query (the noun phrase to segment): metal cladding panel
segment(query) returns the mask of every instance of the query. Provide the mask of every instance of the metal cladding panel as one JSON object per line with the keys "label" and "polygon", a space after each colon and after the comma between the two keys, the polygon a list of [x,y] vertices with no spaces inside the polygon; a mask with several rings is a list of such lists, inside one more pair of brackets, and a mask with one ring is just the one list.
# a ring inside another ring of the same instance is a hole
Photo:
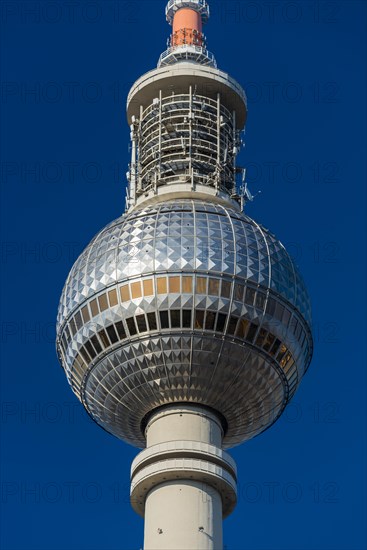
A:
{"label": "metal cladding panel", "polygon": [[277,371],[253,350],[240,350],[236,344],[211,338],[190,336],[184,337],[167,336],[166,338],[155,338],[156,352],[149,352],[147,339],[125,351],[113,352],[94,367],[87,379],[85,387],[85,400],[92,417],[108,431],[136,446],[144,447],[145,441],[141,426],[143,418],[154,408],[169,403],[187,402],[204,404],[222,413],[229,425],[224,440],[224,447],[231,447],[258,434],[271,424],[283,410],[286,399],[282,380]]}
{"label": "metal cladding panel", "polygon": [[167,403],[190,402],[205,404],[220,412],[229,424],[223,445],[230,447],[259,434],[276,420],[296,390],[312,356],[311,317],[309,298],[299,272],[283,246],[271,233],[237,210],[207,201],[183,199],[137,209],[117,219],[99,232],[75,263],[66,282],[60,302],[57,327],[59,356],[73,389],[94,419],[111,433],[137,446],[144,446],[141,424],[145,415],[155,408]]}
{"label": "metal cladding panel", "polygon": [[112,284],[145,273],[185,271],[199,271],[237,276],[275,291],[298,310],[309,324],[311,323],[311,309],[306,287],[298,270],[282,244],[267,230],[247,216],[231,208],[207,202],[182,199],[144,208],[122,216],[108,225],[94,238],[75,263],[64,286],[58,313],[58,327],[84,300]]}

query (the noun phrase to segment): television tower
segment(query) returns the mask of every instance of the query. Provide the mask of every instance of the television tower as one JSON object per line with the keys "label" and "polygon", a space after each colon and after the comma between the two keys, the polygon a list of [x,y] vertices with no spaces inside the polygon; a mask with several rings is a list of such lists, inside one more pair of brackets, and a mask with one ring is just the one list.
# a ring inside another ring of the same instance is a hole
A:
{"label": "television tower", "polygon": [[59,358],[71,387],[92,418],[107,431],[126,442],[143,449],[133,461],[131,472],[131,504],[145,520],[145,550],[220,550],[222,546],[222,521],[236,506],[236,465],[225,449],[238,445],[264,431],[278,419],[297,389],[310,362],[313,348],[309,297],[297,268],[282,244],[269,231],[243,213],[245,203],[252,198],[245,181],[245,171],[236,163],[247,112],[245,92],[233,78],[217,68],[213,55],[206,48],[202,25],[210,18],[207,0],[169,0],[166,10],[167,21],[173,26],[169,47],[160,57],[157,68],[141,76],[131,88],[127,102],[127,116],[131,131],[131,157],[125,213],[99,232],[74,264],[63,290],[58,313],[57,346]]}

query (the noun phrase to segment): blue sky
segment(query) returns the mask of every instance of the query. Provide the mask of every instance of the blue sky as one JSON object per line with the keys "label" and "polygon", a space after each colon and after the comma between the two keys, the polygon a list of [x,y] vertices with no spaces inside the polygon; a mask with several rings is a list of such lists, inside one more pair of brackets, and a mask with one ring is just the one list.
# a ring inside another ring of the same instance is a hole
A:
{"label": "blue sky", "polygon": [[[124,111],[127,91],[136,78],[156,65],[170,31],[164,19],[165,1],[44,1],[4,1],[0,8],[2,26],[1,103],[2,114],[1,169],[2,214],[1,262],[3,270],[1,424],[1,547],[5,550],[139,550],[143,541],[143,523],[129,505],[129,466],[137,451],[104,432],[89,420],[68,386],[55,354],[54,327],[60,291],[74,260],[97,231],[123,212],[129,133]],[[247,165],[250,190],[261,192],[246,212],[274,232],[294,256],[308,285],[313,305],[315,348],[313,362],[298,392],[281,419],[267,432],[231,452],[239,467],[239,501],[235,512],[223,523],[226,550],[362,550],[366,549],[365,398],[365,251],[366,53],[365,42],[366,4],[361,1],[214,1],[210,2],[212,17],[206,29],[209,49],[215,53],[219,67],[234,76],[248,91],[249,115],[241,164]]]}

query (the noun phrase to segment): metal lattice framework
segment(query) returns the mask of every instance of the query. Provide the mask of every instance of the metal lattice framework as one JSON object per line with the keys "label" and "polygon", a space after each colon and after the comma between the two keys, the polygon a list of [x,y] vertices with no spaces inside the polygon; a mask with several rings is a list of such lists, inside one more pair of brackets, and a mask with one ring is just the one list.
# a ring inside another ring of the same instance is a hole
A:
{"label": "metal lattice framework", "polygon": [[148,190],[174,182],[189,183],[193,190],[195,184],[201,183],[221,190],[231,195],[236,194],[236,156],[240,148],[240,136],[236,126],[235,113],[231,113],[221,102],[220,97],[216,100],[194,93],[191,86],[188,94],[172,95],[158,98],[141,113],[141,118],[132,125],[132,138],[135,143],[133,150],[136,156],[132,158],[132,166],[137,167],[133,177],[137,181],[136,194],[137,198]]}

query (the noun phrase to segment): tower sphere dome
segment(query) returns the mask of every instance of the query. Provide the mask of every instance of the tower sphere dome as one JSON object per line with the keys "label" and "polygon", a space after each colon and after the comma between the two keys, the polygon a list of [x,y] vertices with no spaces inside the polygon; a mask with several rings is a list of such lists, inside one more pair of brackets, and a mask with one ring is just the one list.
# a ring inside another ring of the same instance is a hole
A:
{"label": "tower sphere dome", "polygon": [[297,268],[281,243],[267,230],[231,205],[188,198],[136,208],[112,222],[99,232],[76,261],[67,279],[60,301],[57,326],[57,347],[60,360],[74,391],[94,420],[112,434],[138,447],[145,447],[144,428],[151,412],[167,404],[192,403],[203,405],[216,411],[222,420],[225,447],[234,446],[262,432],[278,418],[296,390],[310,362],[312,353],[311,318],[308,294]]}

